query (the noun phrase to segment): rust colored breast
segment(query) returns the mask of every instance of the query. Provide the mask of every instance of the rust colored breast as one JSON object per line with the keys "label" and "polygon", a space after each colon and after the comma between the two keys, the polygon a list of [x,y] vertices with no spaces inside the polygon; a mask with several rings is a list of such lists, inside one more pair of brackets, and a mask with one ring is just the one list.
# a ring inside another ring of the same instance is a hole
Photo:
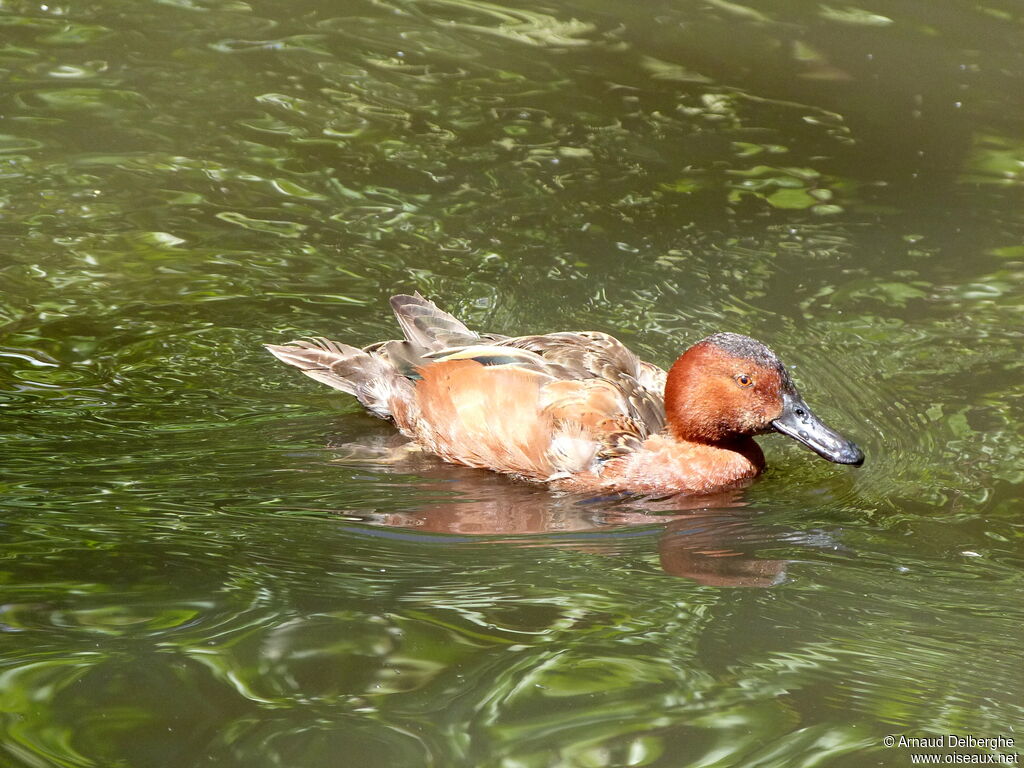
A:
{"label": "rust colored breast", "polygon": [[646,440],[640,449],[629,455],[607,462],[600,474],[600,481],[603,488],[641,492],[673,491],[691,493],[706,493],[744,484],[758,475],[764,469],[764,455],[753,440],[742,441],[731,448],[677,441],[666,435],[657,435]]}

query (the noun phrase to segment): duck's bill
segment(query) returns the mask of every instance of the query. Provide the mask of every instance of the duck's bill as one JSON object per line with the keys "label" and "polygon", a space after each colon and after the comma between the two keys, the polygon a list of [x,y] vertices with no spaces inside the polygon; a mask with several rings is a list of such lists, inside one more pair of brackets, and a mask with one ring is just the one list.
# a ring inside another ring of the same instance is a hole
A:
{"label": "duck's bill", "polygon": [[827,460],[837,463],[859,466],[863,464],[865,456],[858,446],[824,424],[810,409],[799,395],[794,393],[784,395],[784,405],[782,414],[771,423],[775,430],[802,443]]}

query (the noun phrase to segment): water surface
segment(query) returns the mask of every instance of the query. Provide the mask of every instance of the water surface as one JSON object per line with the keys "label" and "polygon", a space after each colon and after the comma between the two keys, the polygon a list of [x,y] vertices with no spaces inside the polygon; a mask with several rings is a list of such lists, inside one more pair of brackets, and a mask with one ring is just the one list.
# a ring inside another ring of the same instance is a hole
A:
{"label": "water surface", "polygon": [[[1021,518],[1024,301],[1024,62],[1021,9],[1013,2],[895,2],[866,6],[797,2],[509,3],[391,0],[89,2],[54,4],[0,2],[0,248],[0,395],[3,467],[0,580],[0,764],[39,766],[581,766],[908,766],[910,750],[882,746],[885,734],[1024,736],[1024,525]],[[771,470],[746,492],[697,504],[637,505],[626,499],[582,499],[397,451],[389,427],[268,357],[259,345],[317,333],[360,345],[396,334],[386,297],[416,289],[480,329],[513,334],[582,328],[612,332],[648,359],[667,366],[684,346],[719,329],[752,334],[775,347],[820,415],[858,440],[869,458],[862,470],[830,465],[780,437],[763,439]]]}

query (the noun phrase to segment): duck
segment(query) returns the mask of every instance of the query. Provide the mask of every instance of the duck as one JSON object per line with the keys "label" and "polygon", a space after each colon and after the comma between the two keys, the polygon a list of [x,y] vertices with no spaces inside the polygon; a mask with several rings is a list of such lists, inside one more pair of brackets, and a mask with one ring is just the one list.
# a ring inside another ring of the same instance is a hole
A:
{"label": "duck", "polygon": [[357,347],[320,337],[264,346],[272,355],[316,381],[354,396],[369,413],[389,421],[416,446],[450,463],[498,472],[568,491],[649,494],[707,494],[747,485],[765,470],[765,456],[754,437],[771,433],[785,434],[832,463],[861,466],[865,457],[859,446],[819,420],[801,396],[785,366],[768,346],[748,336],[720,331],[695,342],[678,357],[668,371],[641,359],[613,335],[592,330],[511,337],[474,331],[417,292],[393,296],[389,301],[404,337]]}

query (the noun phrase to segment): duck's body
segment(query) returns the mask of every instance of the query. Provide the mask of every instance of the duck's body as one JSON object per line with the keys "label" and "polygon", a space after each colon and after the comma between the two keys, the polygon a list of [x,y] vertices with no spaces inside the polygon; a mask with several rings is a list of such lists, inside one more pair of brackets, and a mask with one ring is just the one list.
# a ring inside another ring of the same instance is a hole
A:
{"label": "duck's body", "polygon": [[670,372],[643,361],[612,336],[596,332],[559,333],[511,338],[474,332],[418,294],[390,300],[406,339],[381,342],[359,349],[324,339],[266,346],[275,356],[321,382],[354,395],[372,414],[392,420],[401,432],[448,462],[497,471],[576,490],[704,493],[740,484],[757,476],[764,468],[764,456],[752,436],[774,430],[789,433],[832,461],[858,464],[864,459],[860,451],[814,418],[772,352],[757,341],[733,334],[717,334],[696,344],[679,358]]}

